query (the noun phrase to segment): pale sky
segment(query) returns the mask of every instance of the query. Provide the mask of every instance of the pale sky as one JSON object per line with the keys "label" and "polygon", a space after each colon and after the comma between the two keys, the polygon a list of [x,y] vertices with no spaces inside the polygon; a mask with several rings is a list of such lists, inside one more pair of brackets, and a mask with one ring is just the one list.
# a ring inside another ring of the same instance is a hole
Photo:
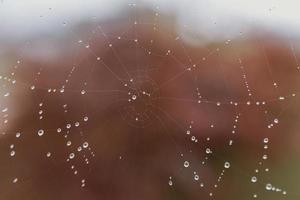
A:
{"label": "pale sky", "polygon": [[[300,6],[300,0],[204,0],[143,0],[136,1],[151,7],[159,6],[162,13],[167,12],[175,13],[179,24],[194,24],[199,26],[194,26],[197,31],[204,32],[210,35],[223,33],[232,32],[244,26],[247,21],[247,26],[252,23],[255,24],[260,24],[278,31],[287,32],[292,34],[300,32],[300,13],[298,9]],[[55,31],[55,27],[63,22],[74,23],[94,16],[98,18],[111,17],[117,15],[120,10],[130,3],[134,3],[134,1],[126,0],[3,0],[0,4],[0,38],[26,37],[41,31],[45,31],[50,32]],[[216,26],[213,22],[217,22]]]}

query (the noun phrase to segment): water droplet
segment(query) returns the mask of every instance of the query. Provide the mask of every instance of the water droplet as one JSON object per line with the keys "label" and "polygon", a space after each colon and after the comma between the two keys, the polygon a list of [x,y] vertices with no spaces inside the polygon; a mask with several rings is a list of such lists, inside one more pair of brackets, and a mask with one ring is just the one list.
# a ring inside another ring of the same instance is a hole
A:
{"label": "water droplet", "polygon": [[211,148],[206,148],[206,153],[209,154],[213,152],[209,149]]}
{"label": "water droplet", "polygon": [[14,178],[13,181],[13,183],[17,183],[18,182],[18,178]]}
{"label": "water droplet", "polygon": [[265,190],[271,190],[272,189],[272,185],[273,184],[267,183],[265,188],[267,189]]}
{"label": "water droplet", "polygon": [[83,148],[87,148],[89,144],[87,143],[89,142],[84,142],[83,144]]}
{"label": "water droplet", "polygon": [[44,135],[44,130],[40,129],[38,132],[39,137],[40,136]]}
{"label": "water droplet", "polygon": [[15,151],[13,149],[10,153],[10,156],[15,156]]}
{"label": "water droplet", "polygon": [[189,162],[188,161],[184,161],[184,167],[187,167],[185,168],[189,167]]}
{"label": "water droplet", "polygon": [[265,160],[269,157],[267,155],[263,155],[262,159]]}
{"label": "water droplet", "polygon": [[76,156],[75,155],[74,153],[70,153],[69,156],[70,159],[72,159]]}
{"label": "water droplet", "polygon": [[255,183],[256,181],[257,183],[257,177],[253,176],[251,179],[251,182]]}
{"label": "water droplet", "polygon": [[228,169],[229,167],[230,169],[230,163],[229,162],[225,162],[224,165],[224,167]]}

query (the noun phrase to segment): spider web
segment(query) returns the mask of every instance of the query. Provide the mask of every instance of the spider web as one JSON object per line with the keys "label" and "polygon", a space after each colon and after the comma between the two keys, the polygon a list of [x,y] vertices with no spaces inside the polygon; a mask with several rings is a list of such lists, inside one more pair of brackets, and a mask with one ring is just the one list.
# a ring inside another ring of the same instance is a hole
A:
{"label": "spider web", "polygon": [[[59,27],[67,32],[66,46],[67,50],[57,62],[38,62],[28,59],[26,52],[34,46],[30,41],[19,55],[19,60],[7,69],[1,69],[1,108],[2,114],[1,137],[1,160],[5,160],[1,167],[2,199],[16,199],[27,191],[36,193],[35,188],[39,185],[44,192],[52,189],[62,194],[62,186],[80,188],[79,192],[87,197],[88,191],[101,191],[96,196],[117,199],[115,188],[127,188],[126,183],[135,179],[144,183],[143,188],[150,184],[150,176],[157,176],[163,190],[175,195],[183,188],[192,194],[190,198],[220,199],[224,196],[234,198],[247,193],[246,198],[278,199],[287,198],[294,199],[298,194],[290,193],[283,183],[272,180],[272,171],[269,161],[272,156],[272,142],[277,137],[282,115],[294,101],[296,94],[288,81],[280,76],[282,72],[276,63],[271,63],[264,46],[259,37],[253,38],[242,32],[223,41],[200,48],[187,44],[186,39],[192,26],[185,23],[177,33],[172,23],[168,23],[156,4],[150,11],[136,3],[129,3],[125,13],[109,22],[100,22],[94,17],[77,31],[65,21]],[[287,48],[294,74],[299,71],[299,65],[294,45],[278,44]],[[119,173],[126,173],[126,169],[142,170],[149,176],[144,176],[140,179],[130,172],[121,182],[118,178]],[[251,41],[249,48],[244,49],[242,44],[246,41]],[[155,160],[146,150],[158,155]],[[30,112],[18,112],[26,107]],[[131,150],[126,149],[126,144],[133,146]],[[251,61],[258,60],[255,68]],[[40,181],[47,176],[47,183]],[[51,47],[50,43],[45,45],[46,49]],[[257,68],[263,72],[257,74]],[[41,198],[39,193],[35,198]]]}

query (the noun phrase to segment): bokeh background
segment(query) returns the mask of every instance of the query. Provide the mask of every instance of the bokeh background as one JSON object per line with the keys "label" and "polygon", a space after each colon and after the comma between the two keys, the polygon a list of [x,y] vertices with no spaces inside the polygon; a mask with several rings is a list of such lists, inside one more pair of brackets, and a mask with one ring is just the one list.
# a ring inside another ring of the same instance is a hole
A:
{"label": "bokeh background", "polygon": [[[27,199],[178,199],[298,199],[300,195],[298,188],[300,183],[299,138],[299,56],[300,15],[297,11],[297,1],[202,1],[150,1],[105,0],[97,1],[34,1],[2,0],[0,4],[1,31],[0,36],[1,113],[0,136],[0,200]],[[230,167],[222,173],[226,161],[230,161]],[[88,148],[77,149],[88,141]],[[44,136],[38,136],[38,130],[44,130]],[[254,175],[259,180],[255,183],[250,180]],[[267,184],[272,184],[275,189],[266,189]],[[184,161],[189,161],[189,167],[184,166]],[[75,152],[75,158],[70,158],[71,152]],[[229,140],[233,140],[233,145],[228,145]],[[213,153],[207,153],[207,148],[211,149]],[[195,175],[199,175],[199,180],[195,180]],[[268,137],[267,144],[262,141]],[[217,181],[221,173],[221,182]]]}

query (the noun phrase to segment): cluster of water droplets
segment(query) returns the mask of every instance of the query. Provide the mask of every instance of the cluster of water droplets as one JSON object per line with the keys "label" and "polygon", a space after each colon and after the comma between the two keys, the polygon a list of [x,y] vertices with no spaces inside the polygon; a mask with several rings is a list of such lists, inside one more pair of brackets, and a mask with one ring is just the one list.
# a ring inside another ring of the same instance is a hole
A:
{"label": "cluster of water droplets", "polygon": [[[28,134],[33,134],[41,139],[45,138],[47,134],[60,134],[68,150],[65,156],[65,161],[68,165],[68,169],[76,176],[80,174],[82,170],[88,171],[88,166],[96,155],[88,141],[84,139],[85,137],[85,126],[89,121],[89,115],[83,115],[82,118],[71,122],[63,122],[60,127],[43,128],[40,123],[36,123],[36,129],[31,131],[22,131],[14,132],[15,136],[15,143],[10,143],[8,154],[12,159],[17,159],[18,152],[16,149],[17,143]],[[207,188],[209,197],[214,196],[219,186],[226,181],[225,173],[238,167],[232,162],[230,157],[220,158],[221,162],[219,170],[216,174],[217,179],[212,183],[204,178],[202,169],[206,166],[210,167],[210,160],[214,157],[218,157],[217,149],[210,136],[203,138],[193,131],[194,127],[199,122],[195,119],[187,124],[187,129],[183,131],[189,144],[188,148],[195,144],[199,148],[204,155],[197,164],[193,161],[188,159],[187,155],[195,153],[191,149],[188,154],[181,153],[178,159],[182,160],[182,166],[178,166],[178,169],[188,170],[190,179],[201,188]],[[106,66],[122,85],[122,90],[125,97],[125,103],[120,111],[129,125],[133,125],[143,129],[152,116],[153,107],[157,98],[173,101],[173,99],[159,96],[159,86],[152,80],[137,75],[133,77],[121,79],[107,66]],[[228,100],[211,100],[202,95],[199,87],[193,88],[192,93],[195,93],[196,99],[185,99],[186,101],[202,105],[213,105],[217,109],[221,109],[228,106],[235,110],[235,114],[232,118],[232,124],[229,124],[231,131],[227,133],[227,141],[223,144],[226,149],[233,148],[239,137],[238,127],[240,120],[243,116],[239,109],[244,106],[255,109],[260,108],[266,115],[270,113],[266,107],[271,102],[280,102],[285,101],[296,96],[296,93],[283,96],[277,96],[272,99],[256,100],[253,94],[255,89],[250,87],[248,76],[242,59],[237,57],[240,67],[242,83],[244,86],[248,96],[248,100],[242,101]],[[69,92],[73,92],[82,98],[87,98],[90,92],[85,77],[82,77],[82,83],[80,88],[73,90],[68,88],[72,81],[72,77],[76,72],[77,67],[73,66],[69,71],[66,77],[59,86],[42,87],[39,81],[44,72],[42,67],[34,76],[34,79],[31,84],[26,85],[26,92],[38,95],[41,90],[53,97],[58,97],[58,95],[65,95]],[[270,155],[268,153],[270,138],[265,136],[262,141],[262,147],[260,151],[263,153],[257,165],[258,166],[250,177],[249,182],[253,184],[261,184],[257,187],[264,187],[267,191],[280,193],[285,196],[287,191],[259,178],[261,173],[266,173],[270,171],[269,167],[264,167],[264,171],[257,169],[261,166],[265,166],[266,162]],[[2,89],[1,98],[6,99],[11,97],[14,92],[14,86],[19,83],[15,78],[16,73],[21,66],[21,61],[17,61],[8,75],[0,75],[0,81]],[[198,62],[192,62],[184,65],[182,73],[188,73],[193,74],[201,67],[201,63],[205,63],[212,56],[218,54],[223,51],[223,46],[218,46],[206,55]],[[39,121],[47,120],[46,111],[47,105],[41,98],[35,106],[39,109],[34,114]],[[7,105],[2,104],[1,107],[3,129],[0,134],[7,135],[6,126],[9,123],[9,112],[11,108]],[[138,45],[149,57],[157,52],[140,44],[141,39],[137,37],[131,40],[131,45]],[[177,60],[175,50],[167,48],[163,50],[163,59]],[[153,31],[159,31],[159,6],[155,7],[154,21],[151,25]],[[271,116],[273,120],[266,122],[267,129],[272,128],[279,124],[280,118]],[[70,109],[69,102],[65,102],[59,106],[62,110],[60,114],[64,114],[68,113]],[[86,43],[85,39],[78,39],[74,43],[83,44],[82,49],[91,50],[91,45]],[[176,176],[170,176],[167,180],[167,184],[171,187],[175,188],[176,184]],[[73,141],[70,135],[74,133],[80,134],[83,142]],[[13,174],[10,181],[14,184],[22,181],[22,177],[17,177]],[[55,153],[49,150],[43,155],[50,159],[55,159]],[[116,46],[108,40],[105,32],[101,29],[101,34],[105,36],[109,48],[112,49]],[[82,175],[79,182],[81,187],[85,187],[87,183],[87,179]],[[181,46],[183,42],[180,35],[173,37],[173,43],[178,42]],[[105,64],[100,55],[94,55],[96,63],[100,61]],[[207,124],[207,129],[214,130],[218,124]],[[177,73],[175,76],[163,83],[163,85],[176,80]],[[139,26],[139,22],[136,18],[132,23],[133,27]],[[223,45],[228,46],[232,43],[231,39],[227,39]],[[123,40],[124,35],[113,37],[119,40]],[[256,198],[260,195],[254,192],[251,197]],[[275,88],[279,87],[279,83],[275,82],[273,84]],[[129,7],[136,7],[136,4],[129,4]],[[155,39],[151,39],[150,44],[154,43]],[[24,83],[19,82],[22,87]],[[67,26],[64,21],[63,26]],[[184,101],[180,104],[184,106]],[[145,84],[147,88],[143,88]]]}

